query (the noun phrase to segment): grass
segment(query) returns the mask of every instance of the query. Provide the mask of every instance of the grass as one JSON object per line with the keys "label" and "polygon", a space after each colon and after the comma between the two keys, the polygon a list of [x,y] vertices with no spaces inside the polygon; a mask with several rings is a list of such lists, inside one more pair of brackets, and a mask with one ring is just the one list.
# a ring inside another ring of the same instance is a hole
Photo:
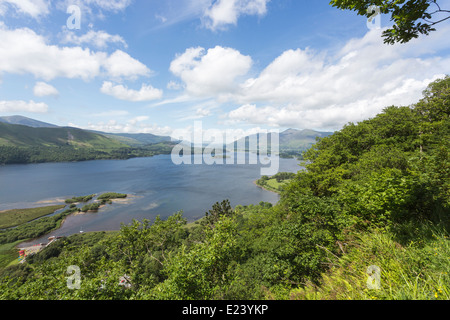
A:
{"label": "grass", "polygon": [[[450,243],[448,233],[435,227],[427,226],[432,233],[432,237],[427,239],[421,244],[411,243],[403,246],[394,240],[394,236],[388,232],[376,232],[361,234],[347,247],[348,251],[339,258],[331,257],[329,262],[332,266],[329,271],[323,274],[322,281],[319,285],[309,283],[305,286],[292,291],[290,295],[290,299],[311,300],[450,300]],[[366,272],[369,266],[376,266],[380,267],[379,289],[374,289],[367,285],[369,276]]]}
{"label": "grass", "polygon": [[271,178],[273,179],[266,180],[264,184],[262,184],[260,180],[257,180],[256,183],[259,186],[269,191],[280,193],[283,187],[284,186],[289,183],[290,180],[286,180],[279,182],[278,182],[276,178]]}
{"label": "grass", "polygon": [[100,134],[95,133],[75,128],[64,128],[60,127],[56,128],[36,128],[25,126],[0,123],[0,136],[4,137],[0,141],[0,145],[4,145],[28,147],[37,147],[41,146],[54,147],[65,146],[68,144],[78,147],[87,148],[94,148],[100,150],[110,150],[129,146],[114,139],[106,137]]}
{"label": "grass", "polygon": [[17,209],[7,210],[0,213],[0,229],[10,228],[36,219],[53,213],[56,211],[65,207],[65,205],[56,205],[50,206],[36,208],[24,209]]}
{"label": "grass", "polygon": [[15,246],[24,241],[22,240],[17,241],[17,242],[0,245],[0,269],[6,267],[11,264],[18,263],[18,251]]}
{"label": "grass", "polygon": [[120,199],[127,198],[127,194],[118,193],[112,192],[107,192],[109,193],[105,193],[99,196],[98,196],[97,200],[103,200]]}

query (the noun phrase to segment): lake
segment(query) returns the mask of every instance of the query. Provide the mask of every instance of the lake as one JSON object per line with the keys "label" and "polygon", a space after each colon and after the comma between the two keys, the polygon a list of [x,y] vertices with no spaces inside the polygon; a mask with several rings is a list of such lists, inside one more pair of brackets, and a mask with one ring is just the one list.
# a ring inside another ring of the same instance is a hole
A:
{"label": "lake", "polygon": [[[179,211],[183,211],[183,216],[189,221],[194,221],[204,216],[214,203],[229,199],[233,207],[237,205],[257,204],[262,201],[275,204],[279,199],[279,195],[257,187],[253,182],[261,177],[260,169],[262,165],[237,164],[229,165],[177,165],[173,164],[170,155],[160,155],[149,158],[136,158],[128,160],[102,160],[67,163],[53,163],[0,166],[0,211],[15,208],[26,208],[60,203],[70,197],[109,192],[129,193],[130,197],[124,201],[114,201],[112,205],[108,205],[96,213],[90,213],[68,217],[60,229],[51,234],[57,236],[64,236],[80,232],[118,230],[122,223],[127,224],[133,220],[152,219],[158,215],[165,218]],[[299,165],[299,161],[294,159],[280,159],[279,172],[296,172],[302,169]],[[35,242],[40,242],[38,238]]]}

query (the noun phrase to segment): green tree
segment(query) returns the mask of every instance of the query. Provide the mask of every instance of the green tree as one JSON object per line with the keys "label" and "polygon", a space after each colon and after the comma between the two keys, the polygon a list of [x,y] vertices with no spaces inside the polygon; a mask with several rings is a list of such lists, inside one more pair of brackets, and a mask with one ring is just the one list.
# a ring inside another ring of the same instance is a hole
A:
{"label": "green tree", "polygon": [[341,0],[332,0],[330,4],[335,7],[345,10],[349,10],[356,11],[358,15],[366,16],[370,18],[374,12],[367,9],[372,6],[377,6],[382,14],[390,15],[393,26],[383,32],[384,42],[388,44],[394,44],[398,42],[403,43],[408,42],[414,38],[418,38],[420,34],[428,35],[432,31],[437,30],[433,27],[450,18],[450,10],[443,9],[436,0]]}
{"label": "green tree", "polygon": [[208,211],[205,215],[204,219],[201,222],[202,226],[206,226],[212,229],[214,228],[216,223],[221,217],[226,216],[232,216],[234,213],[229,200],[224,200],[220,203],[218,202],[213,205],[212,209]]}
{"label": "green tree", "polygon": [[167,275],[167,280],[155,289],[156,298],[169,299],[193,299],[200,300],[220,298],[233,279],[229,274],[228,270],[231,263],[236,257],[238,251],[236,237],[236,221],[233,217],[221,216],[221,218],[215,222],[215,229],[206,229],[206,238],[204,242],[195,244],[189,249],[182,244],[181,251],[170,259],[165,267],[164,271]]}

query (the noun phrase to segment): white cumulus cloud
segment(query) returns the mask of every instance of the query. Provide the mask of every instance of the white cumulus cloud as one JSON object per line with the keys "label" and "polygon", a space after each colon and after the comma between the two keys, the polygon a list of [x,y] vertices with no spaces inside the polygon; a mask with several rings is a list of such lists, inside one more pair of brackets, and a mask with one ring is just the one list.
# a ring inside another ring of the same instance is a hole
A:
{"label": "white cumulus cloud", "polygon": [[95,5],[104,10],[113,11],[118,12],[116,11],[121,11],[127,8],[132,2],[132,0],[85,0],[86,3]]}
{"label": "white cumulus cloud", "polygon": [[127,101],[138,102],[154,100],[161,98],[163,94],[162,90],[154,88],[150,85],[143,84],[139,91],[130,89],[123,85],[114,85],[112,82],[106,81],[102,84],[101,92],[105,94],[110,95],[118,99]]}
{"label": "white cumulus cloud", "polygon": [[69,43],[77,45],[81,45],[85,44],[95,46],[96,48],[103,49],[107,48],[108,44],[111,43],[119,44],[126,48],[128,47],[126,41],[119,35],[112,35],[104,31],[99,31],[89,30],[86,34],[79,36],[75,33],[71,31],[65,31],[63,36],[62,43]]}
{"label": "white cumulus cloud", "polygon": [[47,104],[40,102],[35,102],[32,100],[28,101],[18,100],[12,100],[8,101],[0,101],[0,112],[22,112],[41,113],[47,113],[49,108]]}
{"label": "white cumulus cloud", "polygon": [[38,18],[45,15],[49,14],[50,1],[46,0],[0,0],[0,7],[3,7],[3,10],[0,10],[0,15],[7,12],[6,8],[8,7],[14,9],[18,12],[28,15],[34,18]]}
{"label": "white cumulus cloud", "polygon": [[69,126],[79,127],[84,129],[100,131],[104,132],[117,133],[147,133],[164,136],[169,136],[172,132],[174,130],[167,126],[163,127],[156,124],[150,124],[146,122],[149,118],[148,116],[139,116],[123,122],[115,120],[103,121],[95,123],[90,122],[87,126],[82,127],[72,123],[69,124]]}
{"label": "white cumulus cloud", "polygon": [[63,47],[46,43],[47,39],[28,28],[23,28],[11,30],[0,24],[0,73],[23,74],[30,74],[47,81],[60,77],[64,78],[89,80],[99,76],[108,76],[115,79],[122,78],[129,78],[133,79],[142,76],[148,76],[151,72],[149,68],[122,50],[117,50],[111,54],[100,51],[92,51],[88,48],[74,47]]}
{"label": "white cumulus cloud", "polygon": [[245,15],[255,15],[262,16],[267,13],[267,3],[271,0],[218,0],[205,10],[204,15],[206,27],[213,30],[222,29],[229,25],[236,25],[240,16]]}
{"label": "white cumulus cloud", "polygon": [[170,66],[170,71],[184,82],[186,90],[193,95],[203,97],[224,94],[229,94],[238,88],[238,78],[247,74],[252,65],[252,61],[251,57],[242,55],[239,51],[231,48],[226,48],[219,46],[215,46],[217,47],[206,50],[200,47],[187,49],[183,54],[177,56],[172,62]]}
{"label": "white cumulus cloud", "polygon": [[44,82],[37,82],[33,90],[34,95],[38,97],[51,96],[55,96],[55,97],[59,95],[59,93],[57,89],[51,85],[48,84]]}
{"label": "white cumulus cloud", "polygon": [[391,46],[385,45],[380,39],[380,31],[371,31],[361,38],[349,40],[341,49],[334,53],[315,52],[309,49],[287,50],[261,71],[257,77],[246,79],[241,85],[241,90],[229,99],[241,105],[227,113],[228,123],[268,124],[273,126],[286,127],[328,129],[338,129],[349,122],[357,122],[374,116],[390,105],[409,105],[418,101],[422,96],[422,92],[430,82],[450,73],[450,57],[432,55],[428,48],[450,48],[445,39],[450,28],[443,28],[427,38],[419,39],[408,44]]}

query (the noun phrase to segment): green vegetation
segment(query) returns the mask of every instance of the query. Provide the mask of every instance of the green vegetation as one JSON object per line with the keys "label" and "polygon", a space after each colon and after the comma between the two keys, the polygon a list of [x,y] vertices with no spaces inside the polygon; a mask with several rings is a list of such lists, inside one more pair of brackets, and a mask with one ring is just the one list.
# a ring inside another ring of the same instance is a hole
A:
{"label": "green vegetation", "polygon": [[170,142],[161,143],[137,148],[127,147],[123,147],[116,149],[108,150],[88,148],[78,148],[71,146],[47,147],[32,147],[0,146],[0,165],[5,164],[23,164],[34,163],[57,162],[74,162],[93,160],[109,160],[113,159],[124,160],[139,157],[149,157],[161,154],[170,154],[174,145]]}
{"label": "green vegetation", "polygon": [[[105,204],[111,204],[113,199],[122,199],[127,197],[129,195],[125,194],[112,192],[107,192],[109,193],[100,194],[102,195],[98,196],[94,202],[85,205],[79,210],[82,212],[94,211],[98,211],[101,206]],[[91,200],[96,196],[94,195],[90,195],[88,196],[74,197],[74,198],[66,200],[66,203],[81,202],[87,202]]]}
{"label": "green vegetation", "polygon": [[21,125],[17,125],[0,122],[0,137],[2,137],[2,141],[0,145],[9,146],[30,148],[41,147],[58,147],[71,146],[75,148],[81,148],[103,150],[110,150],[123,148],[129,146],[114,139],[103,136],[103,135],[76,128],[65,128],[61,127],[51,128],[37,128]]}
{"label": "green vegetation", "polygon": [[105,200],[120,199],[127,198],[127,194],[118,193],[112,192],[108,192],[110,193],[105,193],[97,197],[97,200]]}
{"label": "green vegetation", "polygon": [[92,202],[94,203],[87,204],[82,207],[80,211],[86,213],[84,212],[93,211],[98,211],[100,207],[103,204],[100,202]]}
{"label": "green vegetation", "polygon": [[390,15],[394,25],[383,32],[384,42],[390,44],[394,44],[398,42],[402,43],[406,43],[422,34],[427,35],[431,32],[436,30],[434,26],[450,18],[448,8],[441,8],[437,0],[405,0],[399,1],[377,0],[332,0],[330,4],[342,10],[346,9],[356,11],[358,15],[366,16],[369,18],[374,14],[374,10],[367,10],[372,6],[376,6],[380,9],[380,13]]}
{"label": "green vegetation", "polygon": [[60,227],[62,222],[67,216],[79,209],[68,209],[63,212],[53,215],[53,216],[41,218],[31,222],[22,224],[15,228],[3,230],[0,230],[0,244],[12,243],[18,240],[25,240],[30,239],[37,238],[46,234]]}
{"label": "green vegetation", "polygon": [[0,229],[10,228],[39,218],[43,216],[49,215],[65,207],[64,205],[57,205],[53,206],[49,206],[36,208],[24,209],[18,209],[8,210],[0,212]]}
{"label": "green vegetation", "polygon": [[280,193],[283,189],[283,187],[287,185],[290,181],[292,179],[296,176],[295,175],[294,173],[281,172],[271,177],[265,176],[263,176],[259,179],[256,182],[257,185],[263,188],[273,192]]}
{"label": "green vegetation", "polygon": [[[278,153],[281,158],[293,158],[302,159],[303,152],[307,150],[319,139],[331,135],[331,132],[320,132],[312,130],[303,130],[289,129],[279,133],[279,143],[276,147]],[[251,149],[249,141],[259,141],[260,137],[259,133],[251,136],[243,137],[227,147],[238,150],[243,144],[245,152],[255,152],[259,155],[259,146],[256,150]],[[267,149],[265,152],[271,153],[271,147],[272,137],[270,132],[266,135],[268,136],[263,138],[267,145]]]}
{"label": "green vegetation", "polygon": [[74,197],[70,199],[66,199],[65,202],[67,204],[71,204],[83,202],[87,202],[93,199],[96,195],[95,194],[84,196]]}
{"label": "green vegetation", "polygon": [[[421,233],[426,234],[426,239],[417,239],[420,243],[413,242],[403,246],[396,242],[394,234],[383,232],[361,233],[345,246],[347,253],[339,257],[329,256],[330,270],[322,275],[320,286],[311,283],[290,292],[290,299],[313,300],[325,299],[354,300],[450,300],[450,279],[449,270],[450,244],[448,232],[426,223],[422,228]],[[369,265],[377,265],[380,269],[380,288],[376,290],[369,290],[367,286],[368,275],[367,270]]]}
{"label": "green vegetation", "polygon": [[133,147],[110,136],[106,136],[101,134],[75,128],[36,128],[20,125],[9,124],[0,122],[0,165],[5,164],[18,164],[52,162],[86,161],[89,160],[112,159],[128,159],[136,157],[148,157],[160,154],[169,154],[175,144],[169,141],[164,141],[148,145],[141,145],[137,147]]}
{"label": "green vegetation", "polygon": [[17,261],[18,257],[18,252],[16,246],[22,241],[17,241],[17,242],[2,244],[0,246],[0,269],[3,268],[7,267],[8,265],[13,264]]}
{"label": "green vegetation", "polygon": [[[450,295],[450,241],[450,76],[431,84],[417,104],[407,107],[389,107],[373,118],[356,124],[351,123],[335,134],[321,139],[304,154],[306,170],[299,171],[282,190],[279,203],[231,207],[228,201],[216,203],[200,222],[188,225],[180,212],[165,219],[134,221],[115,234],[97,235],[96,241],[73,245],[65,240],[58,241],[24,265],[9,265],[0,274],[0,299],[194,299],[198,300],[219,299],[435,299],[449,300]],[[73,291],[67,287],[67,266],[79,265],[81,273],[81,288]],[[130,278],[131,288],[123,287],[118,281],[124,274]]]}

